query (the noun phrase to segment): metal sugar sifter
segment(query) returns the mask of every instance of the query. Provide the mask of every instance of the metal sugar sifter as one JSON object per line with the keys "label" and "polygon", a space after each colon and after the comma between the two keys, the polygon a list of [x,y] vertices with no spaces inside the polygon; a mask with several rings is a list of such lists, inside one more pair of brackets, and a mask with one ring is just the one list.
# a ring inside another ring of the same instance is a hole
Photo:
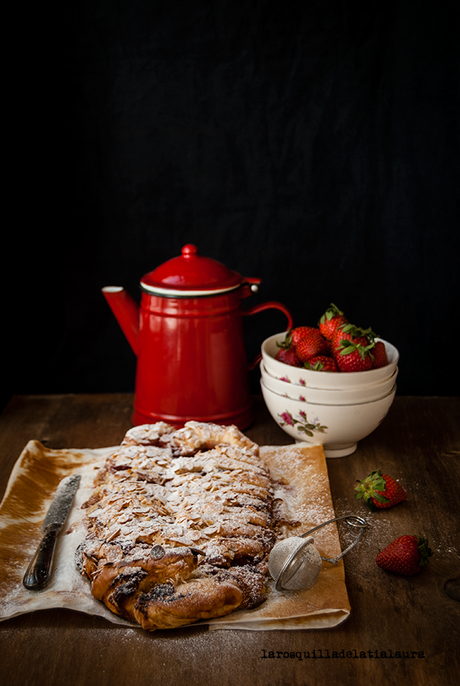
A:
{"label": "metal sugar sifter", "polygon": [[[321,570],[323,560],[335,564],[359,542],[364,534],[368,524],[364,518],[356,515],[346,514],[327,521],[319,525],[300,536],[293,536],[275,544],[269,556],[268,564],[270,573],[276,584],[276,590],[305,590],[313,586]],[[356,540],[334,559],[321,556],[314,544],[314,539],[310,534],[323,527],[339,520],[345,520],[349,526],[361,529]]]}

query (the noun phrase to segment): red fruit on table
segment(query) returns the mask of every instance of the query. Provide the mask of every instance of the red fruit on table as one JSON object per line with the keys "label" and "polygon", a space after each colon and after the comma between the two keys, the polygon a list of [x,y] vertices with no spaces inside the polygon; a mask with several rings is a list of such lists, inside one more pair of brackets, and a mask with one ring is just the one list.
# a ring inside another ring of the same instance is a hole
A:
{"label": "red fruit on table", "polygon": [[386,509],[407,500],[407,494],[404,488],[392,477],[382,473],[380,469],[370,473],[365,479],[361,480],[355,488],[356,493],[355,496],[358,499],[363,498],[370,509]]}
{"label": "red fruit on table", "polygon": [[413,576],[421,572],[423,568],[429,563],[429,557],[433,554],[428,545],[428,540],[419,536],[409,535],[404,535],[399,537],[392,542],[377,555],[376,560],[377,565],[386,571],[407,576]]}

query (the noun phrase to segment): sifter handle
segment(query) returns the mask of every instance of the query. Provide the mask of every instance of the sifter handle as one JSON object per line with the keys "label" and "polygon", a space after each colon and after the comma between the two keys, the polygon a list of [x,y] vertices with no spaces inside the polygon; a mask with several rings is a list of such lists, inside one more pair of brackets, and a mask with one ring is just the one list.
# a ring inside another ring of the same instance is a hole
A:
{"label": "sifter handle", "polygon": [[349,526],[360,528],[361,530],[358,536],[353,543],[352,543],[339,555],[335,558],[329,558],[321,556],[322,559],[331,563],[335,564],[346,554],[358,544],[365,532],[365,530],[368,526],[368,522],[362,517],[351,514],[345,514],[330,520],[319,525],[307,532],[301,535],[302,538],[308,536],[315,531],[331,523],[344,519]]}

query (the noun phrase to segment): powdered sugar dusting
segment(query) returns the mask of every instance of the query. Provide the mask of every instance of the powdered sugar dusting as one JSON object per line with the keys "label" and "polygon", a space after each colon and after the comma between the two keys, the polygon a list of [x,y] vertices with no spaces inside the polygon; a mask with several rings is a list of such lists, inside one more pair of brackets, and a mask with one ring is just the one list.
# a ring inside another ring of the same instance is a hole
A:
{"label": "powdered sugar dusting", "polygon": [[[34,458],[40,464],[46,463],[48,471],[56,468],[52,465],[71,465],[71,471],[82,473],[82,482],[68,524],[70,534],[61,537],[56,554],[56,569],[50,586],[39,594],[32,594],[21,587],[21,574],[27,563],[30,551],[23,547],[18,549],[19,558],[13,564],[20,572],[9,571],[5,582],[9,587],[4,595],[10,600],[2,609],[2,619],[25,612],[52,607],[65,607],[104,617],[113,623],[122,624],[130,635],[138,635],[126,621],[113,614],[91,596],[88,584],[82,578],[74,565],[74,551],[86,533],[80,525],[83,513],[80,507],[89,498],[94,475],[100,471],[102,455],[119,455],[119,450],[114,448],[94,451],[51,451],[36,443]],[[209,623],[210,628],[266,629],[285,628],[311,628],[334,626],[345,619],[349,611],[342,564],[333,567],[323,562],[323,568],[313,588],[308,591],[281,593],[275,592],[272,581],[268,582],[266,603],[256,609],[237,612]],[[305,445],[261,448],[261,456],[271,472],[273,480],[274,496],[283,498],[282,505],[287,519],[298,521],[298,525],[286,524],[283,535],[290,535],[305,531],[333,516],[325,459],[321,446]],[[315,545],[329,556],[335,555],[338,542],[332,526],[315,533]],[[152,466],[151,459],[159,463],[159,451],[146,441],[142,469]],[[164,485],[148,483],[144,485],[156,489],[159,495]],[[17,523],[18,535],[23,535],[23,525]],[[178,469],[173,478],[184,476]],[[141,519],[144,514],[140,505],[138,514]],[[249,448],[247,458],[248,464],[252,453]],[[31,539],[30,550],[34,550],[34,543]],[[257,493],[256,483],[250,486]],[[40,474],[46,471],[41,468],[36,472]],[[32,520],[35,513],[29,513]]]}
{"label": "powdered sugar dusting", "polygon": [[[297,444],[287,446],[281,451],[275,447],[265,447],[261,449],[261,454],[268,465],[274,482],[275,498],[280,498],[284,502],[289,518],[297,520],[303,523],[297,529],[283,532],[287,535],[304,533],[310,529],[335,517],[330,489],[326,461],[322,445]],[[340,554],[340,546],[336,526],[331,525],[317,531],[314,536],[316,544],[329,549],[327,556],[334,556]]]}

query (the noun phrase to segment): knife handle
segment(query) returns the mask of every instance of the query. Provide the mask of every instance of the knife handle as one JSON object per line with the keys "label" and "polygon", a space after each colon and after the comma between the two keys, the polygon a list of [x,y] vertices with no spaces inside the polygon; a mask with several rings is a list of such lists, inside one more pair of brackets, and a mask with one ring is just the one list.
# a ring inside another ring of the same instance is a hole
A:
{"label": "knife handle", "polygon": [[40,543],[35,554],[28,567],[23,578],[23,584],[27,590],[40,590],[48,583],[53,560],[56,542],[61,526],[53,524],[45,529]]}

